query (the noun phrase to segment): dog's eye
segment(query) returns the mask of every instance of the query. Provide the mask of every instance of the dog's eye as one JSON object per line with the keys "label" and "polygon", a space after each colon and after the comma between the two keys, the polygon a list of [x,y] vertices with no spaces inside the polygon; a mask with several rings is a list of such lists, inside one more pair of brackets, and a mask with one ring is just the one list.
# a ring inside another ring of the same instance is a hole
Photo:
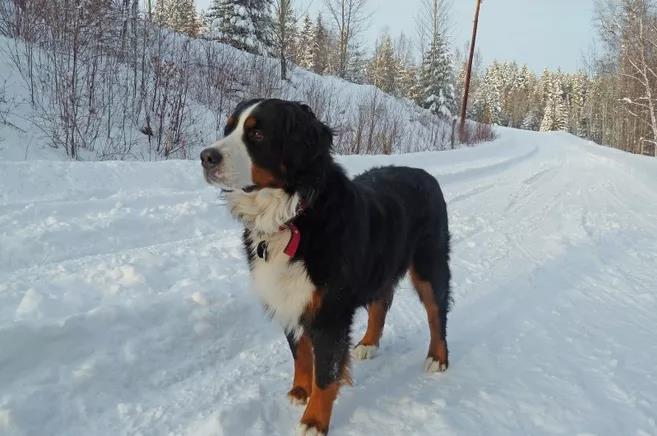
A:
{"label": "dog's eye", "polygon": [[253,140],[257,142],[261,142],[264,138],[262,131],[256,129],[249,131],[249,137]]}

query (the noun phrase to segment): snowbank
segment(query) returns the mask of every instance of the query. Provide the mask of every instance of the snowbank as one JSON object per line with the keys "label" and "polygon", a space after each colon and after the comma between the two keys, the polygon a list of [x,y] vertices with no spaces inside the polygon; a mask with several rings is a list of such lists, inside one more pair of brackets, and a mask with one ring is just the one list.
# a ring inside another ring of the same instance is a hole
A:
{"label": "snowbank", "polygon": [[[657,382],[655,375],[657,308],[657,161],[595,146],[565,134],[539,134],[500,129],[501,139],[474,149],[395,156],[341,157],[352,174],[374,165],[396,163],[425,167],[441,180],[448,201],[453,239],[454,306],[448,332],[452,362],[448,373],[430,376],[421,370],[429,339],[424,311],[408,282],[402,282],[387,322],[380,353],[374,360],[354,363],[354,386],[344,388],[335,406],[332,435],[430,435],[587,434],[656,434]],[[282,332],[265,317],[249,287],[238,225],[231,219],[216,192],[204,185],[197,162],[1,162],[0,172],[0,435],[108,435],[127,434],[248,435],[291,434],[303,410],[289,405],[285,396],[291,381],[292,361]],[[360,313],[354,329],[354,341],[364,330],[364,313]]]}

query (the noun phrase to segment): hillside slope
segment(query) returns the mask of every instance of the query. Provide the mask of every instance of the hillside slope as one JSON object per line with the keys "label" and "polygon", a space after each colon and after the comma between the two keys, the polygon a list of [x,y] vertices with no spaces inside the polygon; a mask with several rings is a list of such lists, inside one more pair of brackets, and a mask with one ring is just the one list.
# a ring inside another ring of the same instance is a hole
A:
{"label": "hillside slope", "polygon": [[[474,149],[383,157],[340,157],[352,174],[379,163],[422,166],[438,177],[447,195],[453,241],[454,308],[449,320],[450,371],[430,376],[421,371],[429,336],[423,309],[407,280],[401,284],[387,323],[380,352],[374,360],[353,363],[354,386],[344,388],[334,410],[333,435],[479,435],[540,434],[657,435],[657,376],[654,369],[657,356],[657,161],[595,146],[571,136],[500,130],[498,141]],[[231,219],[216,192],[204,184],[197,162],[0,162],[0,435],[109,435],[128,434],[249,435],[292,434],[302,411],[286,402],[293,364],[283,335],[263,314],[249,288],[238,224]],[[364,311],[353,329],[356,340],[364,328]]]}
{"label": "hillside slope", "polygon": [[[162,82],[170,77],[158,69],[159,63],[148,63],[144,94],[146,101],[155,108],[148,116],[152,137],[145,136],[146,116],[141,105],[120,96],[133,87],[129,69],[120,63],[117,71],[111,71],[118,80],[109,82],[101,76],[85,77],[94,92],[83,87],[78,92],[80,122],[93,127],[90,132],[79,132],[77,160],[161,160],[167,158],[195,159],[203,148],[222,136],[226,120],[239,102],[256,97],[302,101],[310,106],[320,120],[331,126],[335,133],[334,144],[336,150],[344,154],[384,154],[452,148],[453,120],[441,118],[405,99],[390,95],[371,85],[360,85],[332,76],[321,76],[297,67],[291,68],[289,80],[279,80],[277,59],[252,55],[224,44],[164,32],[161,37],[164,62],[181,82],[166,88],[171,95],[164,93]],[[64,120],[55,101],[63,95],[51,95],[53,88],[50,81],[65,80],[52,75],[50,63],[38,64],[36,103],[32,104],[27,82],[12,60],[14,56],[26,64],[26,44],[0,36],[0,160],[65,159],[67,154],[64,145],[68,142]],[[489,129],[468,120],[469,143],[489,140]],[[87,92],[102,100],[101,88],[111,97],[112,104],[102,101],[93,103]],[[184,103],[177,104],[176,93],[184,92]],[[163,154],[167,146],[172,148],[171,154]],[[111,83],[112,88],[105,89],[106,83]]]}

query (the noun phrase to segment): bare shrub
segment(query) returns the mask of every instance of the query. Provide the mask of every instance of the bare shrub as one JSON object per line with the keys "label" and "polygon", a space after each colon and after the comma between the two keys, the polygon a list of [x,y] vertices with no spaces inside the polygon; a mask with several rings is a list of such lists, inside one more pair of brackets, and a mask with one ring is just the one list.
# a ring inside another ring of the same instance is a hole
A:
{"label": "bare shrub", "polygon": [[496,137],[494,132],[490,124],[479,123],[475,122],[467,122],[464,134],[464,138],[462,138],[462,143],[469,145],[473,145],[494,140]]}
{"label": "bare shrub", "polygon": [[338,95],[334,89],[318,76],[309,75],[300,91],[300,95],[294,95],[289,93],[281,95],[284,98],[301,101],[310,106],[317,117],[332,126],[336,121],[334,111],[338,104]]}
{"label": "bare shrub", "polygon": [[259,55],[250,55],[248,64],[246,64],[243,73],[243,87],[245,96],[256,96],[262,98],[269,98],[281,95],[281,81],[277,64],[270,59]]}
{"label": "bare shrub", "polygon": [[6,91],[6,81],[0,85],[0,123],[6,125],[8,124],[8,118],[10,111],[10,105],[9,98]]}
{"label": "bare shrub", "polygon": [[193,87],[195,100],[210,109],[213,115],[213,127],[217,135],[222,131],[226,113],[232,109],[232,99],[239,90],[234,86],[238,82],[240,71],[239,64],[240,58],[237,51],[211,41],[202,41],[202,58],[196,67],[197,86]]}
{"label": "bare shrub", "polygon": [[350,112],[351,116],[347,118],[345,123],[339,126],[336,142],[336,152],[343,154],[390,154],[399,149],[405,137],[404,121],[401,113],[393,111],[386,105],[386,100],[380,90],[373,88],[371,92],[361,99]]}

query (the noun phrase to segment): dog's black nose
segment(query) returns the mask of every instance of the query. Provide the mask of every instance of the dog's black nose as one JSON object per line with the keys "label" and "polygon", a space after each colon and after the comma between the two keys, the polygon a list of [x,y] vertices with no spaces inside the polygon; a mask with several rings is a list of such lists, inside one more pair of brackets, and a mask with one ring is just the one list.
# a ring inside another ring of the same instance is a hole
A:
{"label": "dog's black nose", "polygon": [[207,169],[212,168],[220,164],[223,158],[221,154],[217,149],[212,147],[206,149],[201,152],[200,157],[202,162],[202,166]]}

